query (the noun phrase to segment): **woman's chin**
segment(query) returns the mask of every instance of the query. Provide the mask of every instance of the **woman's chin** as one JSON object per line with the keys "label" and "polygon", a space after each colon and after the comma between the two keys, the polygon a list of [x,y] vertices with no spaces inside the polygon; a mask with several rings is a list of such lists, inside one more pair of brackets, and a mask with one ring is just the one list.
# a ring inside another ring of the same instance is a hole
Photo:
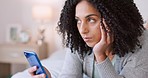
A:
{"label": "woman's chin", "polygon": [[85,43],[88,45],[86,46],[93,47],[94,47],[95,44],[89,43]]}

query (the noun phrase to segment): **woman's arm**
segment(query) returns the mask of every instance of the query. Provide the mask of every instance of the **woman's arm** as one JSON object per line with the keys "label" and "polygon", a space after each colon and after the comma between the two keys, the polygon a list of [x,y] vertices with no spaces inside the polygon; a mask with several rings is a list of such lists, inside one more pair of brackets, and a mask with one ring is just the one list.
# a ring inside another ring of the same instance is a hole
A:
{"label": "woman's arm", "polygon": [[99,72],[100,77],[103,78],[147,78],[148,76],[148,65],[147,61],[148,59],[147,55],[148,57],[148,51],[147,53],[148,49],[147,48],[143,48],[147,46],[148,46],[148,45],[143,46],[141,51],[139,50],[138,49],[139,53],[138,51],[139,54],[134,53],[134,55],[135,55],[137,56],[132,56],[132,61],[130,60],[129,62],[127,59],[126,64],[123,64],[123,62],[118,64],[118,65],[122,65],[123,67],[119,74],[116,72],[114,67],[109,59],[109,58],[106,52],[107,52],[108,47],[109,48],[113,41],[112,36],[111,34],[105,31],[106,25],[104,21],[104,23],[105,27],[101,26],[100,29],[101,27],[101,40],[93,47],[94,55],[95,53],[95,58],[97,63],[97,67]]}
{"label": "woman's arm", "polygon": [[148,57],[148,52],[146,50],[148,49],[144,48],[145,50],[146,51],[141,50],[141,51],[133,55],[128,59],[125,61],[120,62],[118,65],[122,65],[123,67],[120,72],[119,75],[115,70],[115,69],[111,63],[112,62],[108,59],[110,58],[105,59],[103,62],[99,63],[97,63],[97,67],[101,78],[147,78],[148,76],[148,61],[147,63],[148,58],[147,55]]}

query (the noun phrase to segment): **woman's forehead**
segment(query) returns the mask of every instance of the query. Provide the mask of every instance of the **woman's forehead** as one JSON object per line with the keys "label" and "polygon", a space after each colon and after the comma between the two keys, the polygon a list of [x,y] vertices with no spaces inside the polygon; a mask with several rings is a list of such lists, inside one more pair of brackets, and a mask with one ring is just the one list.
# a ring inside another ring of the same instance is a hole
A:
{"label": "woman's forehead", "polygon": [[94,6],[85,0],[81,1],[81,2],[77,4],[76,9],[76,16],[82,16],[83,14],[83,17],[86,13],[86,15],[90,14],[94,14],[99,15],[99,13],[94,7]]}

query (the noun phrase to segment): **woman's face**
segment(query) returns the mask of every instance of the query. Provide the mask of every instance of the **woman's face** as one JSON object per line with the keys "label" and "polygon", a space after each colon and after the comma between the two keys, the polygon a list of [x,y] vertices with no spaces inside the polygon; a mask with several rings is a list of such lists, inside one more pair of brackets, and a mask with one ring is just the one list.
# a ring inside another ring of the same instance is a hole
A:
{"label": "woman's face", "polygon": [[101,18],[99,17],[101,17],[99,12],[89,3],[86,1],[85,0],[81,1],[81,2],[77,4],[76,9],[76,13],[75,18],[77,21],[77,27],[79,31],[79,32],[83,39],[89,47],[94,47],[94,45],[100,41],[101,37],[100,22]]}

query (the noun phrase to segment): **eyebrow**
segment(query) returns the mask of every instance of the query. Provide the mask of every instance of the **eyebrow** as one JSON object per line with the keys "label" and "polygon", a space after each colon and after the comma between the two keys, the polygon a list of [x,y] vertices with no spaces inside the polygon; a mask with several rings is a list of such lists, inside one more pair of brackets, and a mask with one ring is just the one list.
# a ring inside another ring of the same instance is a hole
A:
{"label": "eyebrow", "polygon": [[[87,18],[91,16],[95,16],[100,17],[98,15],[94,14],[90,14],[85,17],[86,18]],[[75,16],[75,18],[80,18],[76,16]]]}
{"label": "eyebrow", "polygon": [[95,16],[100,17],[98,15],[94,14],[90,14],[85,17],[86,18],[87,18],[91,16]]}

